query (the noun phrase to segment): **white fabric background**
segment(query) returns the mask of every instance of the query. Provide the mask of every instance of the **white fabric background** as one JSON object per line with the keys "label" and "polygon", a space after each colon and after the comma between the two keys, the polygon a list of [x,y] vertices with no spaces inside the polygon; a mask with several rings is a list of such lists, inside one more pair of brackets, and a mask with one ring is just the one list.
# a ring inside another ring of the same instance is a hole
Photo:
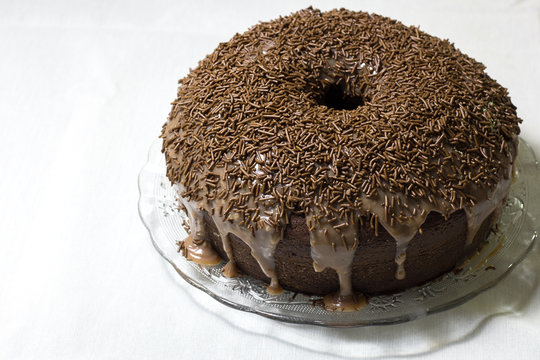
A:
{"label": "white fabric background", "polygon": [[[218,304],[206,304],[209,299],[179,283],[154,249],[137,213],[137,175],[144,163],[149,146],[158,135],[175,96],[178,79],[221,42],[261,20],[268,20],[311,5],[326,10],[337,7],[374,12],[395,18],[440,37],[450,39],[457,47],[486,65],[488,73],[508,89],[523,121],[522,135],[540,155],[540,123],[538,107],[540,96],[540,1],[279,1],[257,2],[161,1],[5,1],[0,2],[0,305],[0,359],[127,359],[266,359],[297,358],[328,359],[343,347],[357,347],[354,357],[395,354],[437,359],[453,359],[458,356],[481,359],[540,358],[540,252],[537,248],[518,269],[495,288],[455,310],[398,326],[345,330],[290,326],[235,311]],[[332,346],[320,349],[324,339],[331,339]],[[417,342],[426,345],[420,352]]]}

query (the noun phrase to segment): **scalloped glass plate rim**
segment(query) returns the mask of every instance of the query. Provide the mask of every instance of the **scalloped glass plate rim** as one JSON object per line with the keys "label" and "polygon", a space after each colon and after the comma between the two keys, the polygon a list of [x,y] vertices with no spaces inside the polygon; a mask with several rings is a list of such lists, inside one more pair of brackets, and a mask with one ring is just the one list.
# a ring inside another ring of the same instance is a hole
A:
{"label": "scalloped glass plate rim", "polygon": [[[437,305],[433,306],[422,306],[422,304],[414,304],[409,311],[399,315],[369,319],[358,318],[358,314],[362,312],[325,312],[335,318],[320,318],[306,317],[302,311],[286,311],[282,313],[269,305],[263,304],[257,299],[253,299],[249,305],[243,304],[241,302],[250,302],[249,299],[236,300],[216,293],[215,289],[209,289],[208,284],[203,284],[187,274],[189,269],[181,270],[159,245],[157,232],[163,230],[159,227],[154,227],[150,219],[143,209],[148,204],[143,200],[155,200],[154,192],[146,192],[149,188],[145,182],[145,174],[154,174],[154,177],[164,172],[164,166],[159,164],[163,160],[161,152],[161,140],[157,139],[152,145],[148,154],[148,159],[140,173],[138,181],[140,195],[138,210],[143,223],[149,232],[153,245],[158,252],[187,283],[207,294],[219,302],[235,309],[260,315],[272,319],[291,323],[316,325],[328,327],[358,327],[362,326],[398,324],[453,308],[466,302],[483,292],[494,286],[509,274],[526,256],[534,245],[537,234],[537,227],[529,229],[530,234],[520,241],[523,242],[520,253],[503,267],[497,268],[498,275],[489,281],[483,282],[473,289]],[[518,166],[520,181],[524,181],[526,191],[523,212],[520,218],[524,218],[527,213],[533,211],[529,205],[530,191],[534,192],[533,197],[540,195],[540,186],[533,186],[530,180],[534,175],[539,176],[540,172],[534,153],[529,145],[520,137],[520,146],[518,158],[518,163],[524,161],[525,163]],[[521,232],[525,232],[523,219],[522,219],[514,236],[518,236]],[[399,296],[404,293],[421,289],[425,284],[394,294]],[[426,284],[437,283],[446,274]],[[154,215],[159,217],[156,204],[154,201]],[[179,255],[185,264],[192,264]],[[529,165],[526,173],[524,173],[525,165]],[[503,234],[497,234],[497,238],[506,236]],[[477,272],[487,270],[484,268],[480,268]],[[535,206],[534,213],[536,216],[538,212]],[[253,279],[253,283],[260,282]]]}

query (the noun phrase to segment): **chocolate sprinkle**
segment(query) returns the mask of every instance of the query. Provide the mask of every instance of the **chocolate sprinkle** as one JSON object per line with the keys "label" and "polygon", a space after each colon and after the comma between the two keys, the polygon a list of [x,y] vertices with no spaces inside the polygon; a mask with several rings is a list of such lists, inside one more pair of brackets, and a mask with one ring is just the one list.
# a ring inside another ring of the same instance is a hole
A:
{"label": "chocolate sprinkle", "polygon": [[[191,201],[224,200],[225,206],[215,210],[225,218],[255,230],[288,222],[290,213],[309,213],[314,207],[332,223],[339,219],[352,219],[362,207],[362,195],[381,202],[391,223],[400,223],[418,209],[408,209],[394,197],[388,199],[385,194],[403,194],[409,199],[433,203],[442,200],[451,211],[476,203],[480,190],[488,192],[504,177],[515,153],[514,145],[520,121],[505,89],[487,75],[482,64],[463,54],[450,43],[385,17],[342,9],[325,12],[309,8],[272,21],[261,23],[221,44],[182,80],[162,135],[169,180],[182,186],[181,196]],[[377,217],[365,212],[368,221],[377,229]]]}

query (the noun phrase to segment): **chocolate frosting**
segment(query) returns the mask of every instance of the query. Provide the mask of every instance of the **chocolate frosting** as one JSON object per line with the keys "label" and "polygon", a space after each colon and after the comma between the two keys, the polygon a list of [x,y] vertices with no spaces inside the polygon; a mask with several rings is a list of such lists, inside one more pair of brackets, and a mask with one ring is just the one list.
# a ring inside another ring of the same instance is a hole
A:
{"label": "chocolate frosting", "polygon": [[[407,244],[420,229],[429,212],[435,211],[447,216],[460,209],[465,210],[468,222],[468,239],[472,239],[481,224],[509,193],[511,168],[516,154],[519,119],[505,89],[487,75],[482,64],[463,54],[450,43],[382,16],[340,9],[324,12],[309,8],[285,17],[259,24],[221,44],[181,81],[178,94],[162,134],[169,180],[178,185],[181,201],[189,213],[193,241],[197,244],[205,241],[202,219],[204,210],[210,214],[218,229],[226,252],[230,255],[229,234],[234,234],[248,245],[263,271],[271,280],[269,292],[280,293],[273,255],[292,214],[305,214],[310,234],[313,264],[316,271],[332,268],[338,273],[341,288],[335,299],[342,305],[355,296],[350,282],[351,261],[357,246],[356,222],[368,219],[376,232],[380,224],[394,237],[396,244],[397,279],[404,279]],[[234,275],[234,259],[230,256],[227,268]]]}

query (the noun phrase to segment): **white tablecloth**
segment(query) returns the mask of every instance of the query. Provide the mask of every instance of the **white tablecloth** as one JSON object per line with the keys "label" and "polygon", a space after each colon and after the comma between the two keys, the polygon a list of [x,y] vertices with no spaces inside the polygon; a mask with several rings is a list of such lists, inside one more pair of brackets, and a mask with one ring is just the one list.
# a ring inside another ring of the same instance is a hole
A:
{"label": "white tablecloth", "polygon": [[540,358],[540,252],[537,247],[520,267],[496,287],[459,308],[407,324],[393,326],[343,330],[288,325],[232,310],[179,282],[155,250],[137,212],[137,174],[144,164],[149,146],[158,135],[176,93],[177,81],[220,43],[261,20],[268,20],[311,5],[326,10],[337,7],[374,12],[395,18],[455,43],[458,48],[487,65],[487,72],[508,89],[522,119],[522,135],[540,155],[540,123],[538,107],[540,96],[540,1],[331,1],[210,2],[206,1],[66,1],[0,1],[0,227],[0,359],[81,359],[100,358],[123,359],[269,359],[294,358],[329,359],[334,353],[357,357],[368,356],[409,355],[435,359],[474,358],[504,359],[518,355],[525,358]]}

